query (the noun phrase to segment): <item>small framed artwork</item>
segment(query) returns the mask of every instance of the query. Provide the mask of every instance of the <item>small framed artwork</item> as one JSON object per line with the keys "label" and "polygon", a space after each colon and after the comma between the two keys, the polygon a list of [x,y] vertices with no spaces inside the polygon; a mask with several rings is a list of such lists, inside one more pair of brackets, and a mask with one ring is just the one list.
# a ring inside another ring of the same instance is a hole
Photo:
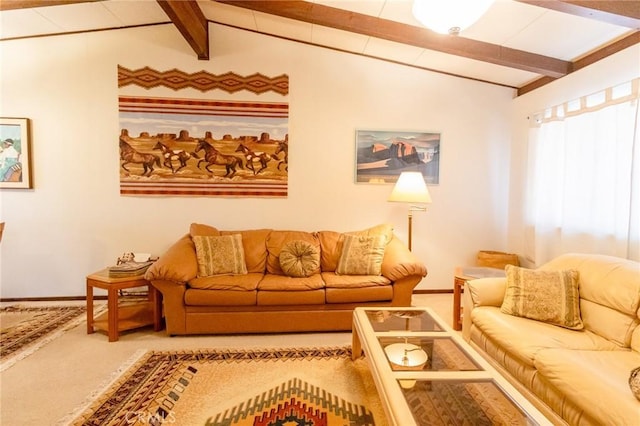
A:
{"label": "small framed artwork", "polygon": [[356,130],[356,183],[392,183],[396,182],[400,174],[405,171],[418,171],[422,173],[427,184],[439,184],[439,174],[440,144],[441,134],[432,132],[407,131],[367,130]]}
{"label": "small framed artwork", "polygon": [[30,120],[26,118],[4,118],[0,117],[0,189],[32,189],[31,168],[31,159]]}

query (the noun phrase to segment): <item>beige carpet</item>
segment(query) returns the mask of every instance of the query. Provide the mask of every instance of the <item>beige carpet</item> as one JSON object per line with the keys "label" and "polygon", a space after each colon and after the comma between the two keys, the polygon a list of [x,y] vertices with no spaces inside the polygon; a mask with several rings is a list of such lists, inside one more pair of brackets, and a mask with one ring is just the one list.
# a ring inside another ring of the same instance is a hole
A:
{"label": "beige carpet", "polygon": [[13,305],[0,308],[0,371],[7,369],[17,362],[33,353],[68,330],[78,325],[84,318],[86,311],[84,306],[31,306]]}
{"label": "beige carpet", "polygon": [[[123,366],[142,351],[173,351],[243,349],[295,347],[342,347],[351,345],[351,333],[304,333],[260,335],[167,337],[163,331],[154,332],[150,327],[124,333],[117,342],[109,343],[106,334],[99,332],[87,336],[85,323],[82,322],[28,357],[23,359],[4,371],[0,373],[0,425],[55,425],[88,401],[87,397],[102,389],[122,371]],[[414,295],[413,304],[417,306],[431,306],[446,322],[451,323],[452,294],[435,294],[431,295]],[[78,302],[78,306],[84,306],[84,302]]]}

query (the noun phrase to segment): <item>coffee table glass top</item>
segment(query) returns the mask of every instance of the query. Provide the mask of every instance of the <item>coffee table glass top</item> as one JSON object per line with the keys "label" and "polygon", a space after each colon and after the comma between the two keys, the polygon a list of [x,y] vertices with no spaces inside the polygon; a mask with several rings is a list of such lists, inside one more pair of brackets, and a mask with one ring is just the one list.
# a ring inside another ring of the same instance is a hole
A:
{"label": "coffee table glass top", "polygon": [[428,307],[395,308],[391,307],[363,308],[354,309],[353,347],[355,360],[363,349],[389,422],[393,426],[445,424],[458,425],[480,424],[551,425],[548,420],[457,333]]}
{"label": "coffee table glass top", "polygon": [[379,336],[378,340],[393,371],[479,371],[483,369],[450,337],[437,337],[403,336],[391,337]]}
{"label": "coffee table glass top", "polygon": [[450,424],[462,424],[485,425],[501,424],[516,425],[532,425],[531,420],[527,414],[513,402],[493,380],[430,380],[418,379],[416,380],[397,380],[400,386],[417,425]]}
{"label": "coffee table glass top", "polygon": [[365,311],[375,332],[394,331],[445,331],[427,310],[377,310],[373,309]]}

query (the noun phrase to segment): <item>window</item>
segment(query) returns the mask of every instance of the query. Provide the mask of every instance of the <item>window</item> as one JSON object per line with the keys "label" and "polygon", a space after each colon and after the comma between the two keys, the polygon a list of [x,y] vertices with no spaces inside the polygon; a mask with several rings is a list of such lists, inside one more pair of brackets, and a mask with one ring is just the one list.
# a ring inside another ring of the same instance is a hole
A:
{"label": "window", "polygon": [[638,105],[640,78],[631,82],[548,109],[533,118],[529,138],[526,207],[526,256],[537,266],[565,252],[599,253],[640,260],[640,147]]}

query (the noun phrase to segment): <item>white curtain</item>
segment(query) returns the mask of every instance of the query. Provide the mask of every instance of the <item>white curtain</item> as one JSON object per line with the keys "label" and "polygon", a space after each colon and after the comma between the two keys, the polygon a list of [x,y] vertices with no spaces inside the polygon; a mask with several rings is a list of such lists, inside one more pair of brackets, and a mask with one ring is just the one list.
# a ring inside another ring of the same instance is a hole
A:
{"label": "white curtain", "polygon": [[571,252],[596,253],[640,260],[640,145],[638,109],[638,79],[626,84],[626,89],[614,88],[555,107],[533,117],[529,138],[526,205],[526,257],[536,265],[540,265],[563,253]]}

